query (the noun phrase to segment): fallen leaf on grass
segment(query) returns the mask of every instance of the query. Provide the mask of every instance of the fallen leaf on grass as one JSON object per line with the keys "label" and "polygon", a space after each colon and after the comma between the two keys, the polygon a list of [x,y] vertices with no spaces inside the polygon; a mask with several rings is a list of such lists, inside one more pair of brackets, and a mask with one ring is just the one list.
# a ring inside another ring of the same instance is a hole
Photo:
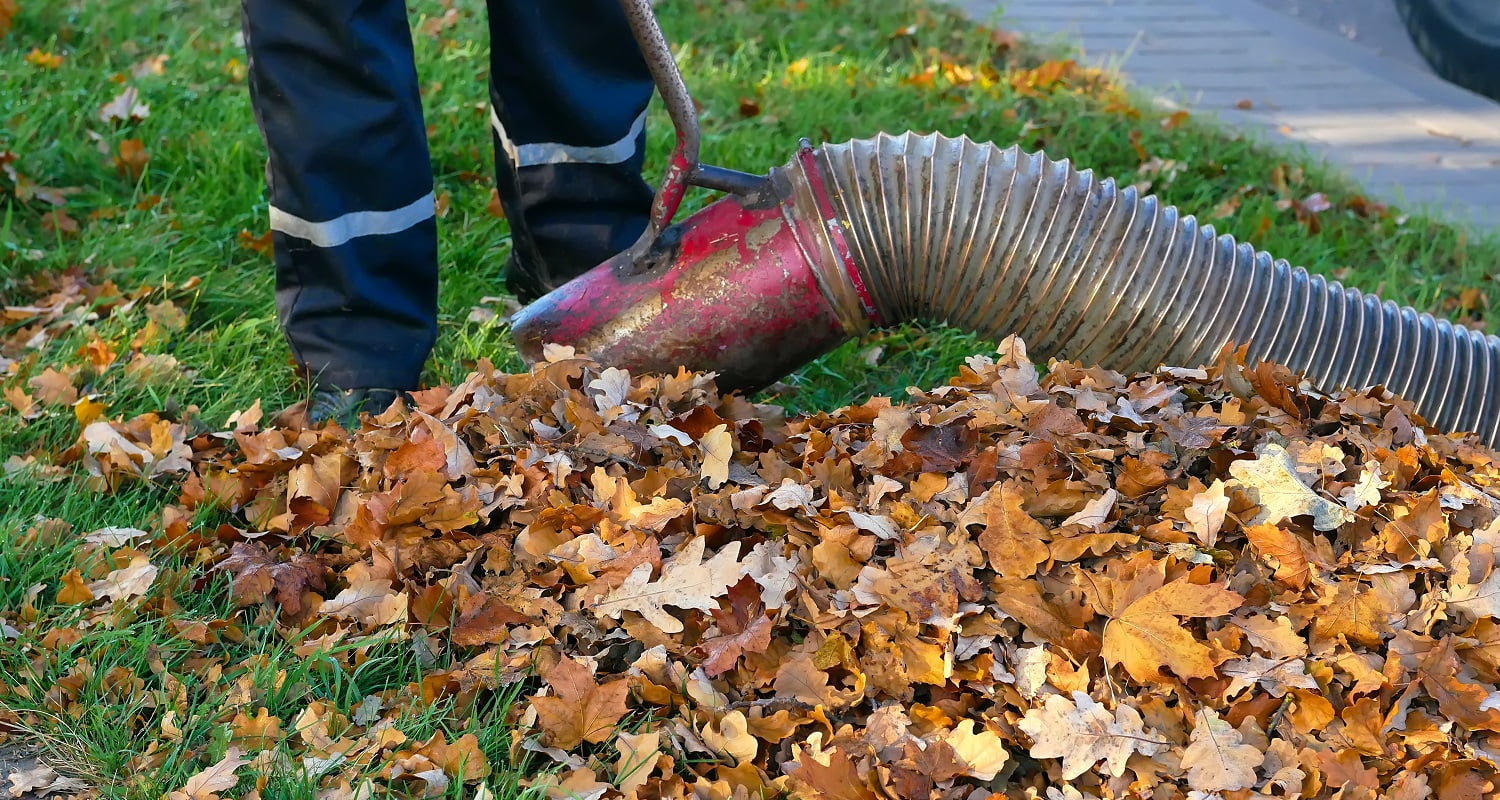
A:
{"label": "fallen leaf on grass", "polygon": [[95,596],[77,568],[63,574],[62,585],[56,596],[56,602],[68,605],[93,603]]}
{"label": "fallen leaf on grass", "polygon": [[166,63],[172,57],[164,53],[147,57],[135,63],[131,68],[131,75],[137,79],[164,75]]}
{"label": "fallen leaf on grass", "polygon": [[78,234],[81,229],[79,223],[60,208],[56,208],[41,216],[41,227],[46,233],[66,236],[73,236]]}
{"label": "fallen leaf on grass", "polygon": [[322,591],[326,586],[327,567],[314,557],[304,552],[293,553],[289,558],[273,553],[259,542],[241,542],[234,545],[229,556],[218,563],[217,568],[232,575],[232,596],[241,605],[258,604],[267,599],[273,599],[289,614],[296,616],[302,612],[304,591]]}
{"label": "fallen leaf on grass", "polygon": [[32,48],[24,58],[27,63],[42,69],[56,70],[62,66],[64,60],[63,56],[36,48]]}
{"label": "fallen leaf on grass", "polygon": [[1186,110],[1177,110],[1162,121],[1162,127],[1166,130],[1174,130],[1180,127],[1190,118],[1191,114]]}
{"label": "fallen leaf on grass", "polygon": [[87,588],[94,596],[119,600],[128,599],[143,595],[148,591],[159,572],[159,568],[154,565],[144,556],[135,556],[126,567],[110,571],[103,579],[90,583]]}
{"label": "fallen leaf on grass", "polygon": [[126,88],[112,100],[100,107],[98,114],[100,120],[107,123],[141,122],[149,116],[149,107],[139,101],[139,92],[135,87],[131,86]]}
{"label": "fallen leaf on grass", "polygon": [[369,580],[346,588],[319,606],[319,614],[350,620],[372,627],[394,624],[405,620],[408,612],[408,602],[406,593],[395,591],[390,580]]}
{"label": "fallen leaf on grass", "polygon": [[47,765],[38,763],[30,768],[13,772],[6,776],[10,785],[8,789],[9,796],[15,798],[35,798],[74,795],[87,791],[90,787],[79,779],[69,776],[61,776]]}
{"label": "fallen leaf on grass", "polygon": [[661,733],[654,731],[635,733],[620,731],[616,734],[615,747],[619,757],[614,765],[615,787],[627,800],[636,797],[638,790],[647,784],[661,758]]}
{"label": "fallen leaf on grass", "polygon": [[19,386],[12,385],[4,387],[3,392],[7,402],[16,413],[24,420],[36,419],[41,416],[43,410],[34,397]]}
{"label": "fallen leaf on grass", "polygon": [[63,406],[71,406],[78,401],[78,394],[71,378],[48,366],[43,372],[30,380],[28,384],[40,402],[46,405]]}
{"label": "fallen leaf on grass", "polygon": [[171,791],[167,800],[218,800],[218,793],[233,789],[239,782],[238,771],[250,763],[247,759],[242,758],[242,750],[230,746],[221,760],[190,777],[180,790]]}
{"label": "fallen leaf on grass", "polygon": [[118,154],[112,158],[112,162],[117,172],[124,177],[132,181],[140,180],[150,157],[140,139],[123,139],[119,145]]}
{"label": "fallen leaf on grass", "polygon": [[18,12],[18,4],[17,0],[0,0],[0,38],[4,38],[10,30],[14,18]]}
{"label": "fallen leaf on grass", "polygon": [[272,258],[274,254],[273,239],[273,232],[268,230],[257,236],[252,234],[247,230],[242,229],[237,236],[238,245],[243,249],[249,250],[267,258]]}

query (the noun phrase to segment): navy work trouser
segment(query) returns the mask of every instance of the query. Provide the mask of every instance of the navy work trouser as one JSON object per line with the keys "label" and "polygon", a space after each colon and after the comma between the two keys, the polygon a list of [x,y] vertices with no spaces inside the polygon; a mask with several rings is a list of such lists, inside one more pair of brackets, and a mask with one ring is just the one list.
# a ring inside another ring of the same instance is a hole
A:
{"label": "navy work trouser", "polygon": [[[295,358],[323,387],[414,389],[436,336],[437,263],[433,179],[408,19],[403,0],[242,0],[252,103],[269,151],[267,174],[276,265],[278,314]],[[653,194],[641,176],[645,112],[653,85],[617,0],[489,0],[492,122],[499,196],[512,229],[511,287],[526,301],[628,247],[644,228]]]}

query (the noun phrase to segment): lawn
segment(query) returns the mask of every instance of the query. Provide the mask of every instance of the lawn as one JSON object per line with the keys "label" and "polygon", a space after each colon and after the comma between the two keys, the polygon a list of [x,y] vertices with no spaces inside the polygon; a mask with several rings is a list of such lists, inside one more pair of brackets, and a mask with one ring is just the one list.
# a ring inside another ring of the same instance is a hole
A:
{"label": "lawn", "polygon": [[[158,572],[146,595],[115,603],[78,603],[78,583],[105,573],[101,528],[158,530],[179,488],[172,480],[107,482],[91,474],[79,444],[85,422],[157,413],[201,432],[229,430],[231,416],[257,402],[269,413],[302,399],[273,315],[261,144],[248,104],[234,10],[205,0],[23,0],[0,47],[0,361],[0,456],[7,460],[0,481],[0,735],[34,746],[108,797],[155,798],[176,790],[235,743],[295,740],[293,720],[358,716],[370,697],[416,685],[447,656],[395,641],[357,641],[315,653],[272,616],[236,609],[210,548],[152,556]],[[663,0],[660,19],[702,108],[705,161],[757,173],[789,159],[800,136],[828,142],[909,128],[1025,145],[1140,185],[1261,249],[1390,299],[1484,326],[1500,244],[1398,209],[1382,209],[1331,173],[1188,116],[1156,111],[1099,76],[924,3],[761,0],[721,3]],[[504,221],[492,215],[483,4],[472,0],[418,0],[410,3],[442,214],[441,340],[427,373],[430,385],[459,383],[484,358],[504,369],[520,369],[496,300],[508,241]],[[909,326],[854,342],[791,376],[765,399],[807,412],[942,382],[971,354],[994,346],[952,331]],[[531,765],[514,762],[503,718],[519,686],[457,706],[455,699],[410,707],[394,724],[411,741],[472,733],[496,772],[487,785],[498,796],[514,796]],[[319,796],[313,781],[278,777],[255,789],[263,799]],[[654,176],[671,135],[660,113],[651,119]],[[214,512],[184,522],[209,532],[233,518]]]}

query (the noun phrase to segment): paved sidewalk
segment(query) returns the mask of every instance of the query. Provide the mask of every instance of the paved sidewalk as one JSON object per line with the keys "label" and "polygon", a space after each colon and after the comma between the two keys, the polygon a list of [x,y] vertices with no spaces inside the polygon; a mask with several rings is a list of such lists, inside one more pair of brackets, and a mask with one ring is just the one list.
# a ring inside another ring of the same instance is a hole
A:
{"label": "paved sidewalk", "polygon": [[1338,36],[1245,0],[954,0],[975,19],[1034,36],[1059,38],[1079,46],[1086,61],[1120,69],[1133,84],[1156,95],[1162,102],[1216,115],[1228,123],[1261,130],[1270,139],[1299,144],[1360,180],[1371,195],[1413,209],[1428,207],[1456,221],[1470,221],[1479,229],[1500,233],[1500,105],[1447,83],[1424,71],[1375,54]]}

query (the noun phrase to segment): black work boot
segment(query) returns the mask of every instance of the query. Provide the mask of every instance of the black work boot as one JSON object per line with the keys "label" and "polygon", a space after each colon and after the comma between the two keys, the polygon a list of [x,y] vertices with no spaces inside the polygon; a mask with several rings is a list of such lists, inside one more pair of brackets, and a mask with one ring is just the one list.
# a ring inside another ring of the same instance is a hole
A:
{"label": "black work boot", "polygon": [[506,261],[503,274],[507,291],[523,305],[528,305],[555,288],[545,274],[545,269],[530,269],[513,251]]}
{"label": "black work boot", "polygon": [[326,387],[315,389],[308,407],[308,417],[312,423],[317,424],[331,420],[346,428],[351,428],[358,424],[361,414],[377,414],[387,409],[403,393],[397,390],[384,388],[363,388],[347,390]]}

